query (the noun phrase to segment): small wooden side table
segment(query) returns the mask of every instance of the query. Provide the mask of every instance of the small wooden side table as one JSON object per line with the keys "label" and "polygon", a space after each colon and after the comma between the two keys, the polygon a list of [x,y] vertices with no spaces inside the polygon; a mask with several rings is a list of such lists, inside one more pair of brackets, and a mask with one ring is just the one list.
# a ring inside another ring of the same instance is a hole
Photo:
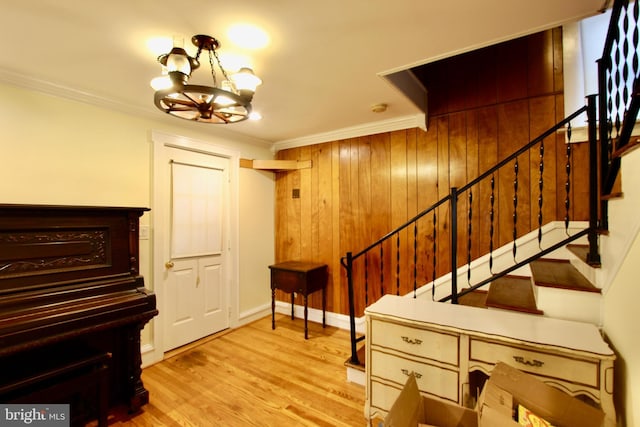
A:
{"label": "small wooden side table", "polygon": [[294,319],[294,292],[301,293],[304,297],[304,307],[305,339],[308,339],[308,329],[307,325],[308,311],[308,295],[318,290],[322,290],[322,323],[325,328],[326,289],[327,279],[327,265],[325,264],[296,261],[287,261],[269,266],[271,273],[272,309],[272,329],[275,329],[275,291],[278,289],[291,294],[291,318]]}

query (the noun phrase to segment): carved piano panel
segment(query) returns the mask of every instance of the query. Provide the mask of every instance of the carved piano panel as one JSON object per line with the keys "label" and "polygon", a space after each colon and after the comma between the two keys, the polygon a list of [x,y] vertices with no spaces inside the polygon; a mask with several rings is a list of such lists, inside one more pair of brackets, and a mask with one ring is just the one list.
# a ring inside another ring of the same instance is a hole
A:
{"label": "carved piano panel", "polygon": [[[144,288],[144,280],[139,274],[138,236],[139,218],[148,208],[81,207],[22,205],[0,205],[0,364],[19,361],[21,353],[37,352],[47,354],[47,350],[72,354],[88,347],[111,355],[109,371],[109,401],[111,405],[125,403],[134,411],[149,400],[140,378],[140,332],[146,323],[157,314],[155,295]],[[0,390],[4,380],[0,376]]]}

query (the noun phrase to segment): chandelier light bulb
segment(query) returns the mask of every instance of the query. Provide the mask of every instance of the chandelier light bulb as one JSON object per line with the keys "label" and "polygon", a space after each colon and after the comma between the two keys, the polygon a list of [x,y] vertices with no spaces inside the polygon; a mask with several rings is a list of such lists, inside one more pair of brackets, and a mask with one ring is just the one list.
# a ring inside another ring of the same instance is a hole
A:
{"label": "chandelier light bulb", "polygon": [[238,91],[242,92],[245,91],[251,92],[253,94],[256,90],[257,86],[259,86],[262,82],[253,72],[250,68],[244,67],[230,77],[233,81]]}
{"label": "chandelier light bulb", "polygon": [[162,75],[164,76],[159,76],[152,79],[150,83],[151,87],[155,90],[161,90],[168,89],[172,87],[172,82],[169,76],[167,75]]}

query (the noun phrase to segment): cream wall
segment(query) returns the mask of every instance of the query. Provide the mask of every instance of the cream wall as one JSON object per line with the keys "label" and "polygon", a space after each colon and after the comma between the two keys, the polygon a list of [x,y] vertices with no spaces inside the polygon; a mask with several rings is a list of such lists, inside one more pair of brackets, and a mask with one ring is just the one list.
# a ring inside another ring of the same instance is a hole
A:
{"label": "cream wall", "polygon": [[[609,202],[610,216],[609,235],[601,238],[605,246],[602,256],[603,269],[620,262],[620,266],[615,273],[604,298],[604,332],[617,353],[615,384],[615,398],[618,412],[626,417],[626,427],[640,426],[640,351],[640,223],[638,213],[640,202],[640,150],[635,150],[622,158],[622,181],[624,198]],[[617,251],[607,247],[612,239],[623,242],[623,236],[629,237],[628,248],[622,243],[617,244]]]}
{"label": "cream wall", "polygon": [[[13,86],[0,84],[0,203],[117,206],[135,206],[152,208],[141,220],[142,225],[151,225],[153,212],[152,153],[151,132],[155,130],[174,135],[185,136],[239,152],[240,157],[270,159],[274,157],[266,144],[245,138],[224,136],[211,125],[184,122],[158,114],[159,120],[114,111]],[[274,192],[275,186],[273,174],[240,168],[238,180],[239,226],[239,316],[264,314],[270,302],[268,265],[274,260]],[[140,268],[148,288],[153,289],[151,240],[141,241]],[[153,336],[146,330],[142,342],[150,346]],[[231,324],[242,323],[242,317]]]}

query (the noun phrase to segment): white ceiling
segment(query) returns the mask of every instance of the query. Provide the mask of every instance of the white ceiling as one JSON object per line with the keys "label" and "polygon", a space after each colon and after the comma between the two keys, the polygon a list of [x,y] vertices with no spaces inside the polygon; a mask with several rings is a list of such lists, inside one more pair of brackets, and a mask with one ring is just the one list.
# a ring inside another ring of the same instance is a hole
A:
{"label": "white ceiling", "polygon": [[[231,1],[181,0],[170,2],[166,0],[2,0],[0,11],[0,81],[58,94],[67,93],[69,97],[166,120],[181,120],[163,115],[155,107],[149,81],[161,72],[156,56],[146,45],[151,38],[184,36],[186,50],[193,54],[189,40],[192,35],[202,33],[214,36],[221,41],[220,54],[237,53],[249,55],[255,72],[264,80],[254,98],[254,109],[262,112],[263,120],[226,125],[214,125],[185,122],[189,126],[221,127],[271,143],[280,143],[379,121],[393,121],[417,115],[421,112],[381,75],[548,28],[595,14],[603,6],[604,0],[470,0],[448,1],[424,0],[241,0]],[[237,49],[226,36],[229,25],[249,22],[269,34],[270,42],[266,48],[252,51]],[[390,106],[384,114],[371,113],[371,105],[385,102]],[[197,73],[210,73],[205,64]]]}

